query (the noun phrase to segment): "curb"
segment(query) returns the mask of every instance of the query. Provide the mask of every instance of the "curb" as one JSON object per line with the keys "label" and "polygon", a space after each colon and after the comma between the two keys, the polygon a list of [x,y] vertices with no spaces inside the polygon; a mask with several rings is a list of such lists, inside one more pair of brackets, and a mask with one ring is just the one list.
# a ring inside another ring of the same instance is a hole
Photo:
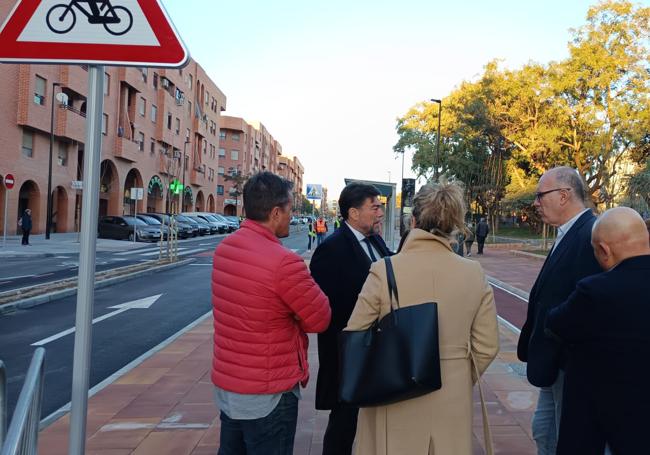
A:
{"label": "curb", "polygon": [[20,253],[8,254],[4,254],[0,252],[0,259],[14,259],[16,258],[33,259],[54,257],[58,254],[50,253],[28,253],[24,254]]}
{"label": "curb", "polygon": [[528,301],[530,294],[527,292],[510,285],[495,278],[488,275],[486,275],[488,282],[493,285],[524,300]]}
{"label": "curb", "polygon": [[[169,345],[184,334],[190,331],[212,315],[212,311],[208,312],[196,320],[178,331],[160,343],[130,362],[126,365],[93,387],[88,392],[89,399],[96,394],[116,381],[120,378]],[[58,420],[69,412],[71,408],[71,402],[63,406],[41,420],[39,426],[39,431],[41,431]]]}
{"label": "curb", "polygon": [[548,257],[540,254],[517,250],[511,250],[510,253],[516,256],[523,256],[533,258],[539,260],[545,261]]}
{"label": "curb", "polygon": [[[77,293],[77,286],[75,283],[74,287],[18,300],[15,302],[0,305],[0,316],[18,309],[27,309],[73,295]],[[94,290],[110,286],[146,275],[171,269],[183,266],[196,260],[191,258],[176,262],[153,267],[126,274],[119,276],[108,278],[95,282]]]}

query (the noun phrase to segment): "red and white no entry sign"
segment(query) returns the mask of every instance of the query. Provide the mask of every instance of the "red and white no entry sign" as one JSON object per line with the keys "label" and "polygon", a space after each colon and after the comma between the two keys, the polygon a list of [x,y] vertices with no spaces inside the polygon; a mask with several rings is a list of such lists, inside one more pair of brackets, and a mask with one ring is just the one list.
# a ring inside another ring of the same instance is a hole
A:
{"label": "red and white no entry sign", "polygon": [[0,30],[0,61],[20,63],[59,63],[103,65],[178,67],[184,66],[190,60],[188,52],[159,0],[19,0]]}
{"label": "red and white no entry sign", "polygon": [[15,180],[12,174],[7,174],[4,179],[5,186],[7,189],[11,189],[14,187],[15,181]]}

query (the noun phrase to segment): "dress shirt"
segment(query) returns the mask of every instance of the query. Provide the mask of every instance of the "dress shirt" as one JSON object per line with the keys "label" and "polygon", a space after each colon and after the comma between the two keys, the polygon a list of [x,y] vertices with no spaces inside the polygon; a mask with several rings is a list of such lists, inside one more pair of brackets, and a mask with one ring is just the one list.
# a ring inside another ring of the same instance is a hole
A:
{"label": "dress shirt", "polygon": [[346,224],[354,234],[356,238],[359,242],[362,249],[366,254],[372,262],[372,258],[368,250],[369,247],[373,249],[373,252],[376,258],[378,259],[383,257],[383,255],[379,253],[372,243],[367,243],[363,240],[368,236],[366,236],[354,228],[346,221]]}

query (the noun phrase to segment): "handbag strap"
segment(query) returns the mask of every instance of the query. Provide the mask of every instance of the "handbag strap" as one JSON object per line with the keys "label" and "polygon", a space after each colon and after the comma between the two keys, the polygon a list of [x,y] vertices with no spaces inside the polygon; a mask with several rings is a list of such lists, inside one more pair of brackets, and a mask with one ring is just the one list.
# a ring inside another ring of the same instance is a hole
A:
{"label": "handbag strap", "polygon": [[489,424],[487,409],[481,384],[480,376],[476,364],[473,353],[472,353],[470,348],[470,356],[472,365],[477,378],[477,384],[479,392],[481,403],[482,417],[484,440],[486,455],[493,455],[494,453],[491,430]]}
{"label": "handbag strap", "polygon": [[396,283],[394,271],[390,257],[386,256],[384,260],[386,268],[389,297],[391,311],[392,313],[392,302],[394,297],[398,310],[400,308],[399,303],[398,291]]}

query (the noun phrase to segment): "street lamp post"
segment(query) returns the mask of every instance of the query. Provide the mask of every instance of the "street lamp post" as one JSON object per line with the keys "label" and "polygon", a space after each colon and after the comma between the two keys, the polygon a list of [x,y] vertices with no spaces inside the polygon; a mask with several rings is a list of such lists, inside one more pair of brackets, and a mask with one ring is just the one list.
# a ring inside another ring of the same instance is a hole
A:
{"label": "street lamp post", "polygon": [[52,84],[51,99],[51,113],[50,136],[49,150],[48,173],[47,198],[46,230],[45,235],[45,239],[50,239],[50,235],[51,231],[53,203],[52,198],[52,168],[53,154],[54,132],[55,99],[54,92],[56,87],[62,85],[57,82],[53,82]]}
{"label": "street lamp post", "polygon": [[185,173],[186,151],[186,147],[190,142],[189,136],[187,136],[185,141],[183,145],[182,170],[182,185],[180,207],[180,212],[184,212],[185,190]]}
{"label": "street lamp post", "polygon": [[438,118],[437,142],[436,149],[436,164],[434,170],[434,174],[437,182],[439,176],[440,158],[440,141],[441,121],[442,99],[431,99],[431,101],[439,105]]}

